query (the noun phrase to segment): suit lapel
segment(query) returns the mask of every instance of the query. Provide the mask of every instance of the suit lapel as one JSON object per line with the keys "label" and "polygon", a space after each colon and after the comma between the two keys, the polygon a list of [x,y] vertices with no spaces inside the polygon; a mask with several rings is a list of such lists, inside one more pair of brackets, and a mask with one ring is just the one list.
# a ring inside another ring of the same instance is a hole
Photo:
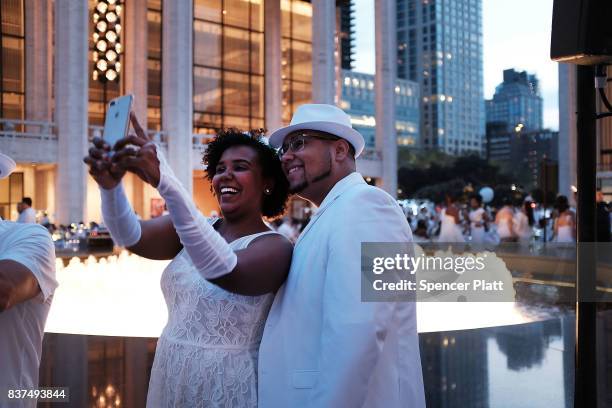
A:
{"label": "suit lapel", "polygon": [[295,248],[299,245],[302,240],[325,211],[335,202],[337,198],[350,188],[356,185],[365,183],[360,173],[354,172],[337,182],[335,186],[332,188],[323,201],[321,205],[304,230],[300,235],[296,241]]}

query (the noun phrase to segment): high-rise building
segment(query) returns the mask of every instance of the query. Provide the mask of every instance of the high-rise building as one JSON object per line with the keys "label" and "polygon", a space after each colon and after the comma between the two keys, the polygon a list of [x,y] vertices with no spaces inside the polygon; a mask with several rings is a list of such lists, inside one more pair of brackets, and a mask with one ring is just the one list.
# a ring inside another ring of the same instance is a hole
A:
{"label": "high-rise building", "polygon": [[[340,102],[340,107],[350,115],[352,126],[364,136],[366,147],[375,148],[375,80],[374,75],[347,70],[342,70],[342,90]],[[419,97],[418,84],[412,81],[397,79],[395,89],[395,118],[397,137],[397,144],[403,146],[415,146],[418,140],[419,116]]]}
{"label": "high-rise building", "polygon": [[503,82],[496,87],[495,93],[492,99],[486,101],[486,119],[487,123],[494,122],[502,122],[506,124],[506,130],[510,131],[515,128],[522,130],[532,131],[542,129],[543,125],[543,101],[539,91],[538,80],[535,75],[530,75],[526,71],[518,72],[513,69],[508,69],[503,71]]}
{"label": "high-rise building", "polygon": [[354,34],[354,0],[336,0],[337,8],[337,17],[338,37],[340,49],[340,63],[341,69],[348,70],[352,69],[352,65],[354,61],[354,46],[353,42]]}
{"label": "high-rise building", "polygon": [[485,114],[483,91],[482,32],[482,0],[397,0],[398,77],[418,82],[421,88],[421,138],[420,145],[425,148],[434,148],[452,154],[460,154],[470,152],[484,152]]}
{"label": "high-rise building", "polygon": [[[512,176],[514,182],[528,189],[537,188],[544,188],[544,184],[547,185],[545,191],[557,191],[557,183],[553,182],[557,173],[559,132],[547,129],[529,130],[522,128],[507,130],[506,122],[487,122],[487,133],[486,156],[489,161],[501,167],[504,172]],[[554,167],[554,171],[549,170]]]}

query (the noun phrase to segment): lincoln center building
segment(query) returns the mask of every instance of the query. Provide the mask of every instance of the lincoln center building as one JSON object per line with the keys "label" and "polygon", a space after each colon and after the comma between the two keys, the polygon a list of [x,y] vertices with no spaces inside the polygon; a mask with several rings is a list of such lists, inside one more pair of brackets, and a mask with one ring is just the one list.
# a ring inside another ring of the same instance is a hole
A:
{"label": "lincoln center building", "polygon": [[[288,123],[296,107],[306,102],[340,104],[342,42],[336,28],[341,23],[340,10],[335,1],[265,0],[79,0],[2,0],[0,4],[2,57],[0,63],[0,151],[13,157],[18,163],[18,170],[0,185],[0,216],[8,220],[17,218],[16,205],[24,195],[32,197],[35,209],[47,211],[52,221],[60,224],[100,220],[99,192],[82,161],[87,152],[91,138],[101,134],[107,102],[121,94],[134,94],[134,111],[149,133],[163,147],[176,174],[193,193],[196,203],[205,215],[217,207],[203,174],[202,156],[210,139],[220,128],[235,127],[246,130],[257,128],[275,129]],[[392,194],[396,193],[397,139],[394,107],[396,67],[395,14],[385,2],[376,2],[376,39],[376,141],[358,160],[358,170]],[[145,219],[159,211],[160,201],[157,192],[129,174],[123,183],[137,213]]]}

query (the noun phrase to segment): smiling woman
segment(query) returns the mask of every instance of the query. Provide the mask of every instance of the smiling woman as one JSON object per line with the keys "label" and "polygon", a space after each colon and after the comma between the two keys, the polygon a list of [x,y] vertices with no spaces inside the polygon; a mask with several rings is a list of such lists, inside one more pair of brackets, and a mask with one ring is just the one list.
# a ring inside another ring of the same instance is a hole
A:
{"label": "smiling woman", "polygon": [[206,168],[207,179],[211,181],[213,193],[218,197],[223,213],[223,203],[227,201],[223,197],[224,192],[220,189],[224,187],[238,191],[225,191],[228,197],[239,193],[239,187],[228,180],[229,176],[243,177],[245,173],[252,177],[254,172],[264,180],[264,185],[258,190],[264,194],[256,200],[261,200],[261,211],[264,216],[271,218],[281,215],[285,210],[288,194],[288,182],[284,175],[279,161],[274,150],[262,142],[264,133],[260,130],[253,130],[247,134],[236,129],[228,129],[220,132],[216,138],[208,145],[203,161]]}
{"label": "smiling woman", "polygon": [[[208,220],[198,211],[189,192],[181,185],[158,147],[149,140],[133,114],[131,120],[136,134],[120,140],[115,146],[118,151],[109,159],[110,147],[98,138],[85,161],[90,165],[90,173],[101,187],[103,218],[113,238],[134,253],[149,259],[172,259],[161,275],[161,286],[168,309],[168,322],[160,336],[151,373],[147,406],[223,406],[221,398],[242,407],[255,407],[257,403],[257,351],[264,325],[274,294],[287,278],[293,247],[285,237],[269,229],[262,218],[280,215],[284,210],[288,195],[287,183],[275,150],[262,141],[260,132],[244,133],[234,129],[221,132],[209,145],[204,161],[207,165],[207,177],[211,181],[222,212],[222,219]],[[165,200],[170,215],[152,220],[138,221],[121,188],[121,179],[127,170],[132,172],[158,190]]]}

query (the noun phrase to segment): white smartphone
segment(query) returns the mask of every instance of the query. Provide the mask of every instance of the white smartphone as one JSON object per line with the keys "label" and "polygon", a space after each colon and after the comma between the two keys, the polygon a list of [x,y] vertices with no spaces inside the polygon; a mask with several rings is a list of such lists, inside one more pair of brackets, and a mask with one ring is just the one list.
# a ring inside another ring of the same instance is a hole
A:
{"label": "white smartphone", "polygon": [[103,139],[112,148],[116,142],[126,136],[129,124],[130,113],[134,97],[131,93],[114,99],[109,102],[106,114],[103,135]]}

